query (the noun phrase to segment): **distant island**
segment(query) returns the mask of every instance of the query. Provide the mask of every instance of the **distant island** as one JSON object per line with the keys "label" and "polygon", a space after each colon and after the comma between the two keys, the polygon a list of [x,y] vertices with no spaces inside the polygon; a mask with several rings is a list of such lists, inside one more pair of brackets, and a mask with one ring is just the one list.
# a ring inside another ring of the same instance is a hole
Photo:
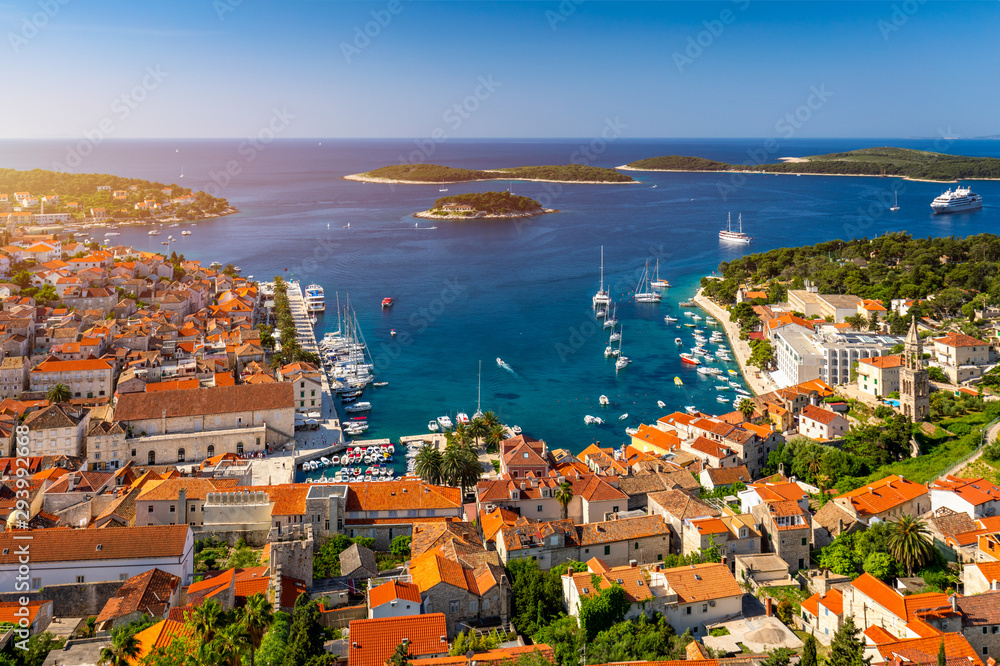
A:
{"label": "distant island", "polygon": [[553,209],[545,209],[539,202],[524,196],[514,195],[508,192],[482,192],[452,195],[437,199],[429,210],[417,213],[415,217],[431,219],[457,219],[461,220],[478,219],[521,218],[557,212]]}
{"label": "distant island", "polygon": [[875,147],[845,152],[797,158],[780,158],[783,162],[764,164],[733,164],[688,156],[670,155],[639,160],[620,167],[626,170],[657,171],[696,171],[778,173],[818,175],[883,176],[903,177],[908,179],[950,182],[961,179],[1000,179],[1000,158],[961,156],[893,147]]}
{"label": "distant island", "polygon": [[511,180],[588,184],[621,184],[638,182],[629,176],[618,172],[613,169],[574,164],[562,165],[527,166],[488,170],[472,170],[432,164],[401,164],[382,167],[368,172],[344,176],[343,179],[363,182],[401,184],[445,184],[480,181]]}
{"label": "distant island", "polygon": [[0,168],[0,213],[15,212],[32,218],[37,225],[62,224],[80,222],[108,222],[187,220],[195,220],[225,215],[238,212],[227,200],[177,185],[107,174],[77,174],[37,169],[25,171]]}

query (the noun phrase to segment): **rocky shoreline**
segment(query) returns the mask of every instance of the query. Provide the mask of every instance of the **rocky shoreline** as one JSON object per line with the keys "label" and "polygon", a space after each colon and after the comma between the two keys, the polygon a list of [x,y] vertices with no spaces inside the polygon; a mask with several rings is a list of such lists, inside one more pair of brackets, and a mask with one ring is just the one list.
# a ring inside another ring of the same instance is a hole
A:
{"label": "rocky shoreline", "polygon": [[413,214],[414,217],[425,219],[438,220],[456,220],[465,221],[481,219],[519,219],[560,212],[556,209],[543,209],[538,211],[519,213],[495,214],[490,214],[482,212],[478,212],[472,215],[451,214],[443,215],[437,214],[432,210],[423,211]]}

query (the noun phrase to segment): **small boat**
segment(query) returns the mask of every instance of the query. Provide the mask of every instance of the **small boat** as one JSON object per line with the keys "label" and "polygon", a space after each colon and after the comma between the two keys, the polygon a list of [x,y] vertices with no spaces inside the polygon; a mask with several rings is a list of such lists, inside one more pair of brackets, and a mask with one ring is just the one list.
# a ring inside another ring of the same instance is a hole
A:
{"label": "small boat", "polygon": [[635,436],[638,432],[638,428],[625,428],[625,433],[630,436]]}
{"label": "small boat", "polygon": [[514,425],[511,429],[512,431],[515,435],[519,435],[522,433],[522,429],[518,425]]}
{"label": "small boat", "polygon": [[697,412],[696,406],[689,405],[684,407],[685,411],[689,414],[696,414]]}
{"label": "small boat", "polygon": [[438,424],[444,429],[449,429],[453,427],[453,423],[449,416],[445,415],[437,418]]}
{"label": "small boat", "polygon": [[735,376],[739,374],[738,373],[736,370],[730,369],[727,372],[731,375]]}
{"label": "small boat", "polygon": [[325,457],[321,457],[320,460],[323,466],[328,466],[331,464],[331,460]]}
{"label": "small boat", "polygon": [[700,365],[701,361],[691,354],[687,353],[681,353],[680,356],[682,362],[694,365]]}
{"label": "small boat", "polygon": [[180,233],[185,236],[189,236],[193,234],[192,233],[190,230],[184,230]]}
{"label": "small boat", "polygon": [[397,333],[395,329],[391,329],[390,333],[391,337],[396,337],[397,335]]}
{"label": "small boat", "polygon": [[889,210],[894,212],[899,210],[900,208],[898,205],[898,190],[894,190],[894,205]]}
{"label": "small boat", "polygon": [[603,324],[603,328],[613,328],[619,323],[615,316],[614,310],[611,315],[607,318],[605,320]]}
{"label": "small boat", "polygon": [[660,400],[657,402],[658,407],[662,409],[666,407],[666,403],[664,401]]}
{"label": "small boat", "polygon": [[315,314],[310,317],[310,323],[314,326],[316,325],[318,320]]}
{"label": "small boat", "polygon": [[340,457],[336,455],[333,455],[330,459],[331,464],[335,466],[340,464]]}
{"label": "small boat", "polygon": [[379,381],[381,382],[374,382],[373,385],[375,387],[383,387],[388,385],[388,382],[384,381]]}
{"label": "small boat", "polygon": [[628,419],[629,415],[628,413],[623,413],[619,418],[620,421],[623,421]]}
{"label": "small boat", "polygon": [[609,405],[609,400],[607,396],[602,394],[599,398],[599,402],[602,406],[606,406]]}
{"label": "small boat", "polygon": [[446,188],[441,188],[440,187],[439,192],[446,192],[449,190]]}
{"label": "small boat", "polygon": [[456,422],[463,424],[467,424],[471,421],[467,413],[461,412],[456,413]]}
{"label": "small boat", "polygon": [[605,347],[604,356],[608,358],[615,356],[618,350],[609,345]]}
{"label": "small boat", "polygon": [[585,414],[584,419],[585,424],[590,425],[596,424],[596,417],[595,417],[591,415],[586,415]]}
{"label": "small boat", "polygon": [[510,365],[505,362],[500,358],[498,357],[496,360],[498,366],[510,372],[514,372]]}
{"label": "small boat", "polygon": [[428,429],[432,432],[438,432],[439,430],[439,426],[437,422],[433,420],[431,420],[428,424]]}
{"label": "small boat", "polygon": [[363,401],[349,406],[345,408],[345,412],[354,413],[372,410],[372,403]]}
{"label": "small boat", "polygon": [[679,338],[675,338],[674,341],[676,345],[681,346],[683,345],[683,341],[682,339],[678,337]]}
{"label": "small boat", "polygon": [[725,403],[730,401],[729,400],[726,396],[719,395],[721,396],[717,396],[717,401],[721,403]]}
{"label": "small boat", "polygon": [[681,378],[676,376],[674,378],[674,382],[676,386],[683,386],[683,382]]}
{"label": "small boat", "polygon": [[620,333],[616,332],[614,332],[610,335],[609,340],[609,342],[614,342],[620,339]]}
{"label": "small boat", "polygon": [[692,323],[684,323],[683,326],[690,328],[694,328],[696,324]]}
{"label": "small boat", "polygon": [[381,305],[383,309],[391,308],[394,303],[394,299],[391,297],[387,297],[382,300]]}
{"label": "small boat", "polygon": [[677,321],[677,318],[673,317],[669,315],[664,316],[664,321],[667,323],[672,323]]}

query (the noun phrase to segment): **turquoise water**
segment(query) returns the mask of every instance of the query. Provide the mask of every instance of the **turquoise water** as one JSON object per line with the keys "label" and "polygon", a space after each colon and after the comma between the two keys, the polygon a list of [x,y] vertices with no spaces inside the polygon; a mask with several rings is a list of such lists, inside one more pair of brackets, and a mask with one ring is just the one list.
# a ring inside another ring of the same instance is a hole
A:
{"label": "turquoise water", "polygon": [[[920,236],[965,235],[996,230],[1000,217],[1000,182],[973,182],[987,204],[979,213],[932,217],[928,204],[945,186],[892,179],[839,177],[749,176],[742,183],[730,174],[634,173],[643,184],[594,186],[513,182],[513,192],[538,199],[561,212],[524,221],[436,222],[437,229],[414,228],[413,214],[441,195],[436,186],[391,186],[342,181],[341,176],[396,162],[415,148],[412,141],[275,141],[218,191],[243,211],[227,218],[202,222],[173,246],[188,258],[234,263],[261,280],[278,275],[324,285],[330,311],[320,319],[317,334],[336,328],[333,294],[350,295],[385,387],[365,394],[372,403],[370,439],[427,432],[428,421],[442,414],[476,411],[478,366],[482,360],[482,406],[553,446],[580,450],[595,441],[614,446],[626,440],[624,430],[690,404],[714,413],[731,408],[716,401],[715,381],[680,363],[675,336],[691,347],[691,331],[663,323],[665,313],[685,320],[677,303],[693,295],[699,279],[724,260],[775,247],[904,230]],[[242,160],[235,142],[120,142],[102,144],[80,170],[149,178],[214,191],[214,179],[230,160]],[[581,141],[454,142],[440,144],[427,161],[476,168],[568,162]],[[594,165],[615,166],[644,157],[675,153],[739,162],[762,140],[721,141],[622,141],[610,144]],[[989,141],[957,141],[943,148],[932,141],[842,140],[785,141],[777,156],[805,155],[887,144],[975,155],[996,155],[1000,144]],[[623,351],[634,363],[619,373],[603,354],[609,335],[595,324],[590,298],[597,289],[601,246],[605,246],[605,271],[623,328]],[[58,142],[0,142],[0,167],[47,168],[66,151]],[[630,301],[644,265],[659,260],[659,273],[673,284],[660,305]],[[755,238],[750,247],[721,245],[716,235],[730,211],[743,214],[745,230]],[[143,230],[122,228],[118,241],[158,252],[162,247]],[[507,182],[448,185],[449,193],[507,189]],[[606,419],[602,427],[583,424],[587,413]],[[898,188],[900,211],[890,214],[892,188]],[[397,299],[389,311],[379,306],[386,295]],[[597,400],[606,393],[613,405],[602,409]],[[497,356],[509,363],[513,373],[497,367]]]}

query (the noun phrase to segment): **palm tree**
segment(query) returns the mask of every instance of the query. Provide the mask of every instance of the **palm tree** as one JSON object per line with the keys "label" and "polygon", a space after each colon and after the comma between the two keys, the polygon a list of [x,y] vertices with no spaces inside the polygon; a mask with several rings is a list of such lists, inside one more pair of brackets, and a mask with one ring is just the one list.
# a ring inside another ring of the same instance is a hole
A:
{"label": "palm tree", "polygon": [[426,482],[432,484],[437,484],[441,482],[442,478],[442,454],[434,447],[426,443],[420,450],[416,456],[414,469],[418,475]]}
{"label": "palm tree", "polygon": [[225,623],[225,612],[222,606],[215,599],[210,599],[194,609],[188,616],[188,621],[192,623],[195,634],[202,643],[208,643],[212,641],[216,634]]}
{"label": "palm tree", "polygon": [[246,631],[248,636],[251,648],[250,655],[250,666],[254,665],[255,652],[259,648],[263,638],[273,619],[273,610],[272,605],[264,594],[258,593],[247,598],[246,604],[239,612],[239,621]]}
{"label": "palm tree", "polygon": [[574,495],[570,484],[568,481],[564,481],[555,492],[554,496],[561,506],[563,519],[568,518],[568,505],[571,501]]}
{"label": "palm tree", "polygon": [[490,429],[496,426],[500,425],[500,420],[498,416],[492,411],[488,411],[483,414],[482,420],[485,426]]}
{"label": "palm tree", "polygon": [[46,396],[49,402],[53,404],[68,402],[72,397],[72,393],[68,385],[59,383],[53,386],[49,389]]}
{"label": "palm tree", "polygon": [[474,441],[478,442],[485,437],[488,431],[488,427],[485,422],[484,417],[477,417],[472,419],[468,427],[468,431],[469,435]]}
{"label": "palm tree", "polygon": [[229,666],[240,666],[243,654],[251,647],[246,629],[240,623],[232,623],[220,628],[217,633],[215,640],[211,642],[218,655],[218,661],[213,663],[227,664]]}
{"label": "palm tree", "polygon": [[751,400],[744,398],[739,404],[738,409],[743,416],[745,420],[750,421],[752,417],[755,410],[755,405]]}
{"label": "palm tree", "polygon": [[507,439],[507,432],[505,426],[498,424],[489,428],[485,438],[485,443],[488,449],[499,449],[500,443]]}
{"label": "palm tree", "polygon": [[442,479],[446,484],[454,486],[458,485],[460,478],[463,464],[462,455],[463,448],[455,444],[450,444],[446,448],[441,460],[440,471]]}
{"label": "palm tree", "polygon": [[478,455],[471,448],[463,448],[461,451],[461,465],[458,477],[458,480],[464,495],[468,487],[474,486],[478,482],[482,475],[483,467],[479,460]]}
{"label": "palm tree", "polygon": [[913,568],[923,565],[930,559],[932,547],[929,532],[924,522],[909,515],[903,515],[894,524],[888,543],[890,555],[898,562],[903,563],[907,569],[907,576],[911,578]]}
{"label": "palm tree", "polygon": [[121,630],[113,631],[112,639],[109,645],[100,650],[98,666],[128,666],[139,658],[140,646],[134,634]]}
{"label": "palm tree", "polygon": [[853,329],[857,331],[862,331],[866,329],[869,323],[868,319],[862,315],[856,313],[855,315],[851,315],[844,318],[844,322],[850,324]]}
{"label": "palm tree", "polygon": [[456,423],[451,433],[448,433],[448,437],[451,442],[463,447],[467,446],[471,440],[469,432],[469,427],[465,424],[460,422]]}

